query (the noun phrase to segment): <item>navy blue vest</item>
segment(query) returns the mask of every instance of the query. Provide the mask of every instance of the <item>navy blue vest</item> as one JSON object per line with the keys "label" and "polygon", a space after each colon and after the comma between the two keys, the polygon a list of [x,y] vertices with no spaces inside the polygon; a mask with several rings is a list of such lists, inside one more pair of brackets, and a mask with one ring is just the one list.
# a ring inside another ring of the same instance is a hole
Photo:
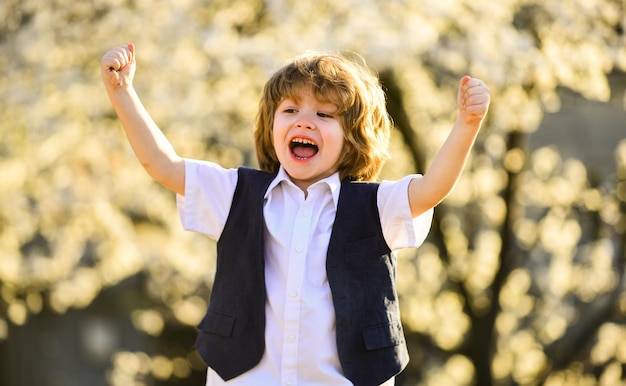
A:
{"label": "navy blue vest", "polygon": [[[328,249],[326,267],[336,315],[336,328],[338,355],[345,376],[356,386],[379,385],[400,372],[408,362],[408,354],[401,324],[395,287],[396,257],[392,254],[383,237],[377,207],[377,194],[378,184],[353,182],[344,180],[341,186],[336,216]],[[264,335],[265,327],[265,292],[263,244],[264,223],[263,216],[263,197],[275,175],[240,167],[238,174],[238,182],[227,221],[217,245],[217,268],[207,313],[200,324],[196,345],[199,353],[205,362],[225,380],[229,380],[251,369],[260,362],[265,349]]]}

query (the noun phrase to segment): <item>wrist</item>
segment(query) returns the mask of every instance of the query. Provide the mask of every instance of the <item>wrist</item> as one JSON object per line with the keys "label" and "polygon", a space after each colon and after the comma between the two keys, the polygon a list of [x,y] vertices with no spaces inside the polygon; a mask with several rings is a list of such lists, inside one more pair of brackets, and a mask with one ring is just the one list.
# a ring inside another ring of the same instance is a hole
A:
{"label": "wrist", "polygon": [[455,126],[459,126],[465,130],[472,131],[479,131],[483,121],[484,117],[463,117],[462,115],[458,115]]}
{"label": "wrist", "polygon": [[108,84],[106,88],[108,93],[111,97],[123,96],[127,96],[135,93],[133,86],[130,82],[126,84]]}

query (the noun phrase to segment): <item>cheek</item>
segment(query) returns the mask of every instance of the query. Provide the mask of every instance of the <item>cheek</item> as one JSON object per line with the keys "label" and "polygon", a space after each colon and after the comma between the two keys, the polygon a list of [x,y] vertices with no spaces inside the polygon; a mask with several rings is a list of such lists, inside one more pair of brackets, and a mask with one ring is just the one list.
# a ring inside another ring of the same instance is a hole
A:
{"label": "cheek", "polygon": [[273,135],[268,137],[267,148],[270,149],[272,153],[276,154],[280,153],[278,147],[280,146],[281,142],[276,138],[277,137]]}
{"label": "cheek", "polygon": [[348,151],[351,147],[349,144],[348,140],[346,137],[346,133],[345,133],[342,128],[336,135],[335,141],[342,152]]}
{"label": "cheek", "polygon": [[350,150],[350,145],[349,147],[348,143],[343,136],[342,136],[338,138],[338,147],[339,149],[342,153]]}
{"label": "cheek", "polygon": [[271,122],[270,129],[273,136],[275,137],[280,134],[285,134],[286,128],[288,125],[284,118],[281,119],[280,117],[274,117]]}
{"label": "cheek", "polygon": [[276,144],[277,141],[280,141],[281,132],[280,127],[276,125],[276,121],[274,121],[274,125],[271,128],[269,133],[268,134],[268,138],[271,139],[272,144]]}

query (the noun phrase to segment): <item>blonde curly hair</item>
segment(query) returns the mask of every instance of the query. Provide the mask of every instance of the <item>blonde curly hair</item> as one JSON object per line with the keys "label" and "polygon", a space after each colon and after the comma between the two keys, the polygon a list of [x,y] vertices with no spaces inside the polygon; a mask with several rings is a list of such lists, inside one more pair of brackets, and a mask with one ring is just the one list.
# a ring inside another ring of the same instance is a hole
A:
{"label": "blonde curly hair", "polygon": [[277,71],[273,75],[265,85],[256,120],[254,135],[259,167],[266,172],[276,172],[280,165],[274,148],[272,134],[275,110],[284,98],[295,98],[304,90],[311,90],[313,94],[320,102],[333,104],[337,107],[344,132],[345,143],[338,170],[341,178],[357,181],[372,181],[376,179],[384,163],[389,157],[389,139],[392,123],[386,108],[385,95],[377,76],[370,71],[361,57],[355,54],[349,56],[335,53],[309,52],[295,58]]}

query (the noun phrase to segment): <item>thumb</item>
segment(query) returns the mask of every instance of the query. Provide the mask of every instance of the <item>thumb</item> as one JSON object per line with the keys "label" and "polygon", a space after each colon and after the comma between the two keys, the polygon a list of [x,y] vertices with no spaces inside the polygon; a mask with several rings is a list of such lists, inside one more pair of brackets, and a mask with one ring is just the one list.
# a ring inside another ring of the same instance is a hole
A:
{"label": "thumb", "polygon": [[457,103],[459,107],[464,107],[465,103],[464,92],[464,87],[472,78],[468,75],[464,75],[466,76],[463,76],[459,83],[459,86],[457,94]]}

